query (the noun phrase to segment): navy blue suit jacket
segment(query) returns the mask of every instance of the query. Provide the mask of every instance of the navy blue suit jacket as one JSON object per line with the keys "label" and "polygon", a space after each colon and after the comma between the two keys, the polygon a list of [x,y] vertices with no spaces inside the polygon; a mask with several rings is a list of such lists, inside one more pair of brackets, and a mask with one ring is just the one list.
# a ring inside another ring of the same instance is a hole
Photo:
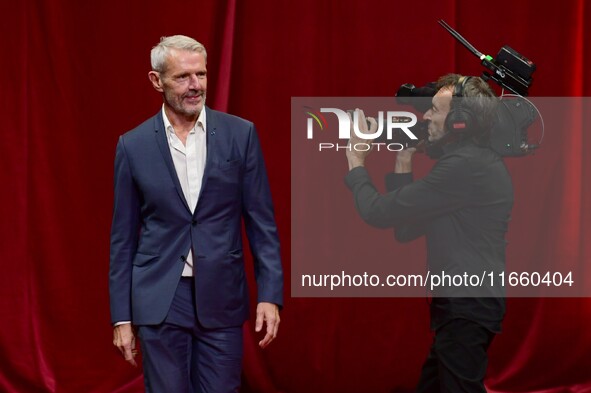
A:
{"label": "navy blue suit jacket", "polygon": [[137,325],[149,325],[162,323],[168,312],[190,248],[193,248],[197,312],[201,325],[211,328],[241,325],[248,317],[249,310],[248,291],[244,268],[241,223],[243,217],[254,260],[259,302],[269,302],[282,305],[283,279],[277,233],[267,176],[255,127],[252,123],[237,117],[205,108],[207,119],[207,156],[200,196],[193,215],[183,195],[170,153],[161,111],[133,130],[121,136],[118,142],[115,161],[114,210],[111,234],[110,277],[110,301],[112,322],[131,321]]}

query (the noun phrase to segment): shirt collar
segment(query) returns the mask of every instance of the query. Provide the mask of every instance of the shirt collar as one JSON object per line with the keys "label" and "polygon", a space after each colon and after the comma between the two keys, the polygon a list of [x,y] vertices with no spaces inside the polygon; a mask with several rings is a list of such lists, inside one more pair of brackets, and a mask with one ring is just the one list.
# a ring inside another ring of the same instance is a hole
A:
{"label": "shirt collar", "polygon": [[[196,130],[200,130],[205,133],[206,127],[206,112],[205,107],[203,107],[197,120],[194,129]],[[165,128],[165,130],[169,132],[170,133],[174,133],[174,129],[167,116],[163,104],[162,109],[162,115]]]}

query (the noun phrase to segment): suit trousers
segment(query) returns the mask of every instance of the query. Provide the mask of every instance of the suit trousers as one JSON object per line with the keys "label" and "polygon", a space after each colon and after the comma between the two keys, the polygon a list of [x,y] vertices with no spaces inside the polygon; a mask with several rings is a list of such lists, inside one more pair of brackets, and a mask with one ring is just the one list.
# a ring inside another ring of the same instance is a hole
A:
{"label": "suit trousers", "polygon": [[164,322],[159,325],[138,326],[138,332],[142,353],[146,393],[223,393],[238,392],[240,385],[243,345],[242,326],[223,328],[207,329],[198,322],[194,298],[194,279],[182,277],[178,286],[169,312]]}
{"label": "suit trousers", "polygon": [[437,329],[435,333],[435,337],[429,354],[423,366],[416,393],[486,393],[484,382],[488,361],[487,351],[493,339],[495,334],[477,323],[466,319],[453,319]]}

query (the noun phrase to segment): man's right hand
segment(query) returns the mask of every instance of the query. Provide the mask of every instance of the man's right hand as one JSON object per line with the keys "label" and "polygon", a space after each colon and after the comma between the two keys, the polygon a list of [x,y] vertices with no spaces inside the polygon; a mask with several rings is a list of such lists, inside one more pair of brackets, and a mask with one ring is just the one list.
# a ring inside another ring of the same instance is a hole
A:
{"label": "man's right hand", "polygon": [[137,353],[134,332],[131,323],[125,323],[114,327],[113,334],[113,344],[118,348],[125,360],[134,366],[137,366],[135,359],[134,359]]}

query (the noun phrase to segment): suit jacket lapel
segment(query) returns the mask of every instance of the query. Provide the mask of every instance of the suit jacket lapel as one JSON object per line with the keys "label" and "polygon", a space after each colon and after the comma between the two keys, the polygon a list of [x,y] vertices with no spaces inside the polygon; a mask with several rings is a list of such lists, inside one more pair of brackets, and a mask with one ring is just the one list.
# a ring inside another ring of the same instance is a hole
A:
{"label": "suit jacket lapel", "polygon": [[201,200],[201,196],[206,186],[214,159],[216,152],[215,144],[216,140],[217,118],[216,113],[209,108],[205,106],[206,114],[206,147],[207,151],[206,162],[202,182],[200,194],[194,214],[198,214],[197,213]]}
{"label": "suit jacket lapel", "polygon": [[191,212],[188,204],[184,196],[174,165],[170,151],[170,147],[169,146],[162,116],[162,112],[161,109],[154,118],[154,122],[155,138],[159,148],[174,184],[177,192],[187,210]]}

